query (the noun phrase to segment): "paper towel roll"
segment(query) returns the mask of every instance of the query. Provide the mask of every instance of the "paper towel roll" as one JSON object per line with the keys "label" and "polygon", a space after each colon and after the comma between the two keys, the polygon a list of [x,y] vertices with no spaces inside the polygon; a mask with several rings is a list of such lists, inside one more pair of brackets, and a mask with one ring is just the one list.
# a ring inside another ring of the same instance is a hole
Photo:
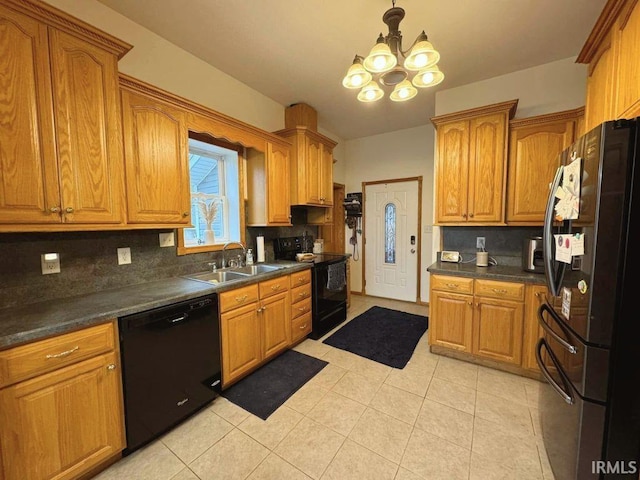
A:
{"label": "paper towel roll", "polygon": [[257,261],[260,262],[264,262],[265,260],[264,238],[263,236],[258,236],[257,238],[256,236],[257,250]]}

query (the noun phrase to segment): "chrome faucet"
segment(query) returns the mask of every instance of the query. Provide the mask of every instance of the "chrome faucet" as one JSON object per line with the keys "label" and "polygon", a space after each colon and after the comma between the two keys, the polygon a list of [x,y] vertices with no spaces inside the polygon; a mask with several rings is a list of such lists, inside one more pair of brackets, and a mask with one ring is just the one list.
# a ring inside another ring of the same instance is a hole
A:
{"label": "chrome faucet", "polygon": [[[246,253],[246,249],[245,245],[241,242],[231,241],[233,242],[228,242],[224,245],[222,250],[223,254],[222,264],[222,268],[229,267],[231,263],[235,263],[235,261],[231,261],[227,262],[225,253],[227,249],[227,247],[234,244],[240,246],[242,249],[242,259],[247,258],[245,257]],[[243,266],[241,265],[236,265],[239,266]]]}

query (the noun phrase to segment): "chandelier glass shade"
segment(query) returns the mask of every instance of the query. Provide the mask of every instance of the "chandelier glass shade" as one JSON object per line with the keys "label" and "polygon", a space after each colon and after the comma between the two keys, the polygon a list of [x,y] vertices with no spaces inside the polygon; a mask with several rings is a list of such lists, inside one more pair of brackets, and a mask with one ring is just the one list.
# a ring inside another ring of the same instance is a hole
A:
{"label": "chandelier glass shade", "polygon": [[395,0],[391,9],[387,10],[383,16],[383,22],[389,27],[389,33],[384,37],[381,32],[376,43],[366,57],[356,55],[342,82],[343,86],[350,89],[361,89],[356,98],[363,102],[374,102],[384,97],[384,91],[380,88],[380,84],[394,88],[389,97],[392,101],[399,102],[409,100],[417,95],[417,88],[425,88],[437,85],[444,80],[444,75],[437,66],[440,59],[440,55],[429,41],[424,31],[418,36],[410,48],[406,52],[402,48],[402,37],[398,27],[405,14],[404,9],[395,6]]}

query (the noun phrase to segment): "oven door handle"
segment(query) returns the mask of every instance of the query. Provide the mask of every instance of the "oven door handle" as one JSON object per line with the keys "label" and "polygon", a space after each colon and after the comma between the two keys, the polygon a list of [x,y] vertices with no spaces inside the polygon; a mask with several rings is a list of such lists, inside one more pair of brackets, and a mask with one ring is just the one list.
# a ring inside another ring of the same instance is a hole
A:
{"label": "oven door handle", "polygon": [[[574,398],[566,390],[570,391],[570,388],[567,388],[567,381],[555,355],[548,346],[548,345],[544,338],[540,338],[537,344],[535,353],[537,362],[542,374],[555,391],[560,395],[567,404],[571,405],[575,403]],[[547,369],[542,359],[541,350],[543,346],[545,348],[560,376],[565,388],[564,390],[553,378]]]}
{"label": "oven door handle", "polygon": [[538,317],[539,323],[547,333],[557,341],[564,348],[571,354],[577,354],[579,349],[575,346],[569,343],[557,334],[545,320],[543,315],[543,311],[547,311],[556,321],[556,323],[563,332],[568,337],[570,336],[566,328],[562,324],[555,311],[546,304],[542,304],[538,310]]}

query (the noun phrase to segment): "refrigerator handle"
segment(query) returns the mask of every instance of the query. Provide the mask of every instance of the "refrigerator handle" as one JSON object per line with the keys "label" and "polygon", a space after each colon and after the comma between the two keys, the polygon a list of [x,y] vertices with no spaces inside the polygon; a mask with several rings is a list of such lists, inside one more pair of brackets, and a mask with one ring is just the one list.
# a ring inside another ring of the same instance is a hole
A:
{"label": "refrigerator handle", "polygon": [[553,258],[552,254],[553,240],[553,226],[554,216],[555,194],[562,180],[564,167],[560,166],[557,171],[551,186],[547,202],[543,231],[543,255],[545,271],[545,275],[548,289],[554,297],[558,295],[558,279],[554,277],[555,272],[553,266]]}
{"label": "refrigerator handle", "polygon": [[540,306],[538,313],[538,317],[539,323],[546,332],[552,337],[564,348],[571,354],[577,354],[577,347],[571,344],[566,341],[552,329],[552,327],[545,321],[543,314],[546,311],[556,322],[556,323],[566,336],[569,337],[566,329],[560,322],[562,321],[557,316],[554,310],[550,308],[546,303]]}
{"label": "refrigerator handle", "polygon": [[[551,386],[563,399],[567,404],[571,405],[576,402],[569,392],[571,391],[567,384],[564,374],[560,368],[559,363],[556,357],[548,346],[544,338],[540,338],[537,343],[535,352],[536,360],[541,372],[547,381]],[[565,388],[563,388],[556,382],[548,371],[542,359],[542,355],[541,351],[544,346],[553,364],[556,369]]]}

